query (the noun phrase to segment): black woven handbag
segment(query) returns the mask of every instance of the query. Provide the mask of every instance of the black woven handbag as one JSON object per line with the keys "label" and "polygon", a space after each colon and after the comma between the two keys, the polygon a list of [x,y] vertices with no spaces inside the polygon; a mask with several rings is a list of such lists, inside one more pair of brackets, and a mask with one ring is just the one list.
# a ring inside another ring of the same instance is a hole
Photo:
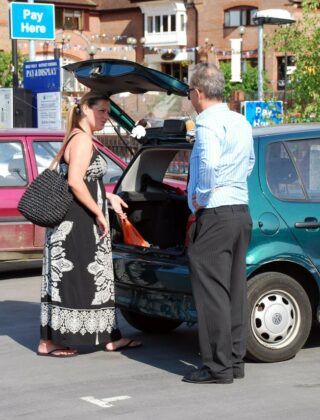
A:
{"label": "black woven handbag", "polygon": [[65,176],[57,171],[58,162],[63,154],[66,144],[60,150],[48,169],[45,170],[34,179],[22,196],[18,205],[18,209],[26,219],[37,225],[44,227],[52,227],[56,226],[62,221],[68,210],[73,199],[73,195],[69,189],[67,181]]}

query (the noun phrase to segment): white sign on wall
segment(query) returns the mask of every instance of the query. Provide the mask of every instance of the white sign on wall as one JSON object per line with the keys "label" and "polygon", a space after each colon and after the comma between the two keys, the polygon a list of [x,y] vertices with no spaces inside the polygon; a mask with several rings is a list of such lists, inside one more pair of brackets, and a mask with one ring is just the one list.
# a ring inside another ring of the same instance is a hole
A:
{"label": "white sign on wall", "polygon": [[0,91],[0,128],[13,128],[13,89],[11,88],[1,88]]}
{"label": "white sign on wall", "polygon": [[44,92],[42,93],[37,93],[37,114],[38,128],[49,129],[62,129],[61,114],[61,92]]}
{"label": "white sign on wall", "polygon": [[242,82],[241,73],[241,49],[242,39],[240,38],[238,39],[230,39],[231,43],[231,48],[232,52],[231,57],[231,82]]}

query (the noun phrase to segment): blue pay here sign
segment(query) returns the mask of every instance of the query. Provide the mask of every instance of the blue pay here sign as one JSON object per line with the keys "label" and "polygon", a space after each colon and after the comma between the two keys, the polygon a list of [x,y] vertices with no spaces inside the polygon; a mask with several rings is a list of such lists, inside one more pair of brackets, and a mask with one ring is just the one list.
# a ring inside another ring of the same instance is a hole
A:
{"label": "blue pay here sign", "polygon": [[10,5],[10,17],[11,39],[25,39],[48,40],[55,39],[55,19],[54,4],[26,3],[22,3],[12,2]]}

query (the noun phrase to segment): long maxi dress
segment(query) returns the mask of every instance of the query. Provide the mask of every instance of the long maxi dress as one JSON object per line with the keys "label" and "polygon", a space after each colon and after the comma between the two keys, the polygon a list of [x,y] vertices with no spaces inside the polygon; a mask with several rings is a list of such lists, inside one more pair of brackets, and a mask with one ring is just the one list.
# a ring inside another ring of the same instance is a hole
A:
{"label": "long maxi dress", "polygon": [[[114,282],[110,234],[100,241],[98,227],[95,221],[95,216],[75,198],[72,203],[63,221],[55,228],[46,230],[41,297],[41,324],[40,331],[41,339],[49,339],[63,346],[82,345],[96,345],[120,339],[121,334],[117,326],[114,297]],[[92,196],[102,209],[109,224],[104,185],[102,179],[107,170],[107,163],[95,149],[85,176],[84,180]],[[61,163],[60,170],[67,172],[67,163]]]}

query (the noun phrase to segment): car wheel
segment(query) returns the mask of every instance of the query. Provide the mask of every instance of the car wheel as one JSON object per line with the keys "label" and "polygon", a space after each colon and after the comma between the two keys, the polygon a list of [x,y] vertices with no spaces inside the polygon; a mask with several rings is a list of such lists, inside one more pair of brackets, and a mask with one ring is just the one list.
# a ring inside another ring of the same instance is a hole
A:
{"label": "car wheel", "polygon": [[257,361],[266,362],[277,362],[293,358],[305,343],[309,335],[312,322],[312,314],[311,305],[305,290],[292,278],[285,274],[274,272],[270,272],[257,275],[248,281],[248,332],[247,353],[248,357]]}
{"label": "car wheel", "polygon": [[144,332],[148,332],[161,333],[169,332],[173,330],[183,323],[181,321],[168,319],[155,317],[150,316],[131,311],[127,309],[121,308],[121,312],[126,321],[135,328]]}

